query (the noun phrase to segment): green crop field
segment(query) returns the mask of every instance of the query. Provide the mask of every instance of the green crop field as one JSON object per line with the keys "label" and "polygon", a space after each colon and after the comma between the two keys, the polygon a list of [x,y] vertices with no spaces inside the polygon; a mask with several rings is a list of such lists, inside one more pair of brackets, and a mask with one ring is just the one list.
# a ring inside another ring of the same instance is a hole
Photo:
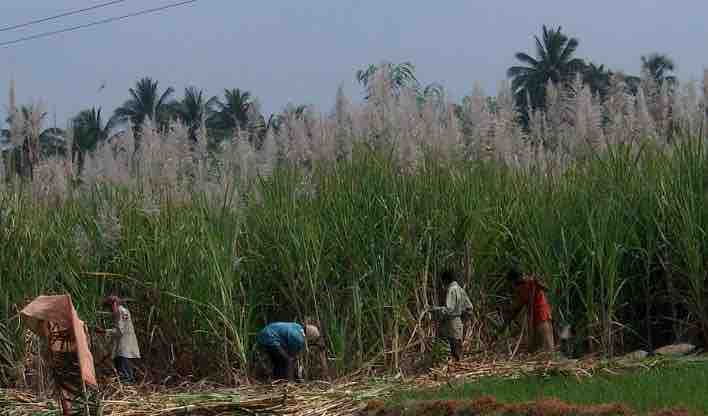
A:
{"label": "green crop field", "polygon": [[434,391],[407,392],[393,398],[390,404],[394,405],[411,401],[474,400],[490,396],[503,403],[520,403],[538,401],[551,398],[578,405],[596,405],[616,403],[623,404],[642,414],[669,408],[684,408],[696,415],[708,413],[708,406],[704,393],[708,385],[708,365],[703,361],[682,364],[619,375],[604,375],[578,379],[567,377],[530,377],[511,380],[504,380],[491,378],[453,388],[449,387]]}
{"label": "green crop field", "polygon": [[[579,77],[562,85],[546,85],[546,106],[532,111],[518,107],[513,89],[504,84],[493,98],[477,89],[459,105],[405,84],[399,71],[374,70],[364,84],[368,93],[363,103],[353,104],[339,91],[333,112],[325,114],[308,107],[289,106],[269,124],[259,113],[243,126],[191,122],[168,113],[134,115],[138,102],[129,100],[119,113],[117,132],[108,136],[97,111],[82,113],[63,134],[63,147],[52,147],[42,127],[41,108],[31,106],[13,110],[7,135],[16,146],[4,151],[0,205],[0,373],[9,384],[25,347],[18,311],[37,294],[70,293],[79,313],[92,326],[100,322],[100,299],[111,292],[129,298],[143,352],[142,369],[155,381],[177,376],[214,377],[230,381],[249,371],[256,332],[269,320],[309,320],[322,326],[334,373],[343,374],[366,366],[390,371],[410,367],[425,356],[434,325],[421,314],[431,305],[440,304],[438,272],[453,266],[475,305],[470,343],[482,349],[495,334],[494,318],[510,301],[504,275],[513,261],[546,281],[556,323],[573,325],[572,350],[613,354],[639,348],[651,349],[680,339],[702,344],[708,337],[708,296],[705,268],[708,257],[708,154],[706,144],[706,94],[693,84],[670,90],[647,78],[640,79],[641,95],[624,78],[614,77],[602,99]],[[157,84],[145,78],[134,87],[139,91],[157,93]],[[187,90],[181,109],[196,99],[194,90]],[[244,99],[239,91],[228,91],[226,99]]]}

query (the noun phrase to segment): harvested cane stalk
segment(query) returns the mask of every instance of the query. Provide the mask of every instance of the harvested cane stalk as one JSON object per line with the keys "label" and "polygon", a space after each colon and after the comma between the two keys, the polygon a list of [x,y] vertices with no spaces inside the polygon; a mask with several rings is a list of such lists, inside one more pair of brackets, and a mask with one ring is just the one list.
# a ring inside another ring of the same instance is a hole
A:
{"label": "harvested cane stalk", "polygon": [[[485,377],[518,377],[531,374],[544,376],[556,373],[573,377],[587,377],[609,370],[631,369],[645,366],[651,368],[669,360],[646,360],[630,367],[618,362],[591,360],[563,361],[557,362],[530,357],[525,360],[510,360],[487,357],[482,360],[471,360],[439,367],[408,381],[374,380],[363,377],[329,384],[323,383],[296,385],[256,385],[234,389],[224,389],[208,385],[182,386],[183,391],[164,390],[160,393],[140,392],[133,387],[115,391],[102,401],[104,414],[114,416],[149,416],[154,415],[171,416],[184,415],[257,414],[266,415],[347,416],[359,414],[369,400],[385,400],[398,391],[436,388],[446,384],[452,379],[474,380]],[[18,416],[42,414],[51,414],[52,403],[37,401],[31,394],[15,392],[0,393],[0,416]]]}

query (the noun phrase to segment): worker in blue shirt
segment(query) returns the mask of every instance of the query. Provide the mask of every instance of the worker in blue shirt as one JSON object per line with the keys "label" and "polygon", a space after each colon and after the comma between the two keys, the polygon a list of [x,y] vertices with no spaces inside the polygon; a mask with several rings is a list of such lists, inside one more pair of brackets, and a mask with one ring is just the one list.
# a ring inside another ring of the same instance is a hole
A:
{"label": "worker in blue shirt", "polygon": [[319,340],[320,334],[318,328],[313,325],[307,325],[303,326],[297,323],[291,322],[276,322],[268,325],[259,332],[256,340],[258,345],[269,357],[273,366],[273,378],[276,380],[294,380],[294,365],[297,355],[305,348],[306,342]]}

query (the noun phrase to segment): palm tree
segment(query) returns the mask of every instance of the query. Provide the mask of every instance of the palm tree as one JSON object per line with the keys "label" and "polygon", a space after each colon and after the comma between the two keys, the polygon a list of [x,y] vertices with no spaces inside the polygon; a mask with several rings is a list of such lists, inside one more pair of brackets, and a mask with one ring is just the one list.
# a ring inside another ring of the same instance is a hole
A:
{"label": "palm tree", "polygon": [[215,103],[217,111],[212,118],[210,124],[215,128],[227,131],[232,131],[238,129],[246,129],[249,122],[249,109],[254,105],[252,96],[250,92],[236,88],[230,90],[226,89],[224,92],[224,101],[217,100]]}
{"label": "palm tree", "polygon": [[135,88],[130,88],[129,91],[131,98],[125,101],[123,105],[115,110],[115,116],[117,121],[124,122],[129,121],[133,124],[136,134],[136,138],[139,136],[140,126],[148,119],[155,123],[158,128],[163,128],[167,126],[172,115],[173,103],[169,101],[174,91],[173,87],[169,87],[163,92],[159,94],[158,82],[147,77],[141,79],[136,83]]}
{"label": "palm tree", "polygon": [[66,132],[62,129],[57,127],[52,127],[45,129],[40,133],[39,140],[39,150],[41,158],[45,158],[56,155],[65,156],[67,151],[66,146],[66,140],[65,136]]}
{"label": "palm tree", "polygon": [[[39,153],[42,157],[47,157],[58,154],[65,155],[65,130],[55,127],[51,127],[46,129],[41,129],[38,139]],[[22,106],[20,110],[22,116],[21,123],[25,124],[33,112],[40,111],[38,121],[43,124],[47,116],[46,112],[36,109],[32,106]],[[0,136],[5,143],[4,150],[14,147],[10,141],[12,134],[11,129],[1,129]],[[19,135],[25,135],[26,124],[20,127],[22,133]],[[6,118],[6,124],[12,123],[12,116]]]}
{"label": "palm tree", "polygon": [[584,69],[582,74],[583,82],[589,86],[593,94],[598,94],[603,100],[609,90],[611,78],[613,74],[610,70],[606,69],[603,64],[598,66],[593,63],[589,63]]}
{"label": "palm tree", "polygon": [[217,97],[212,97],[206,100],[202,91],[194,87],[189,87],[185,89],[184,99],[175,106],[175,112],[177,116],[188,128],[190,140],[197,142],[197,132],[202,128],[203,122],[212,116],[214,106],[217,101]]}
{"label": "palm tree", "polygon": [[280,128],[283,122],[283,118],[278,114],[272,114],[268,117],[268,121],[266,123],[266,130],[272,129],[276,132],[281,129]]}
{"label": "palm tree", "polygon": [[2,130],[2,136],[9,140],[4,149],[8,153],[10,169],[21,176],[29,179],[33,178],[34,169],[41,157],[45,157],[55,154],[65,154],[65,145],[64,130],[55,127],[43,129],[48,114],[40,104],[22,105],[19,110],[15,109],[7,119],[10,129]]}
{"label": "palm tree", "polygon": [[287,103],[280,113],[271,115],[268,120],[265,127],[267,133],[267,129],[272,129],[277,132],[283,129],[292,127],[292,123],[295,121],[303,121],[307,124],[310,120],[308,116],[312,110],[312,106],[305,104],[301,104],[297,105],[292,103]]}
{"label": "palm tree", "polygon": [[617,71],[617,72],[613,74],[618,80],[624,83],[625,88],[625,92],[631,95],[636,96],[638,93],[639,87],[641,83],[641,78],[637,76],[625,74],[625,73],[621,71]]}
{"label": "palm tree", "polygon": [[290,119],[295,120],[300,120],[304,118],[311,109],[310,105],[303,104],[297,105],[290,103],[284,107],[281,117],[284,120]]}
{"label": "palm tree", "polygon": [[92,152],[96,150],[98,144],[108,139],[111,131],[115,125],[117,120],[115,116],[110,118],[104,125],[102,118],[101,107],[83,110],[76,115],[72,120],[73,134],[72,159],[77,163],[79,175],[82,172],[86,153]]}
{"label": "palm tree", "polygon": [[47,118],[48,114],[40,105],[23,105],[20,110],[25,124],[23,128],[23,133],[26,141],[36,140],[36,149],[32,151],[38,152],[36,161],[41,157],[45,157],[56,154],[64,154],[66,141],[64,136],[65,132],[61,129],[56,127],[44,128],[44,124]]}
{"label": "palm tree", "polygon": [[[555,83],[567,83],[572,81],[577,73],[581,72],[585,66],[583,60],[573,57],[579,45],[577,38],[569,38],[561,32],[561,27],[548,29],[544,24],[541,40],[535,35],[536,47],[536,57],[520,52],[515,55],[516,59],[528,66],[513,66],[508,69],[507,74],[512,80],[512,89],[516,98],[517,105],[524,111],[529,107],[536,109],[545,107],[545,89],[548,81]],[[527,97],[531,101],[527,103]]]}
{"label": "palm tree", "polygon": [[366,100],[372,95],[372,82],[377,71],[382,70],[387,71],[390,79],[392,91],[395,95],[399,94],[402,89],[407,88],[411,88],[417,91],[419,87],[418,81],[415,75],[415,68],[413,64],[409,62],[405,62],[398,64],[393,64],[389,62],[385,62],[379,65],[370,65],[365,69],[356,71],[356,79],[367,91]]}
{"label": "palm tree", "polygon": [[437,105],[445,105],[445,89],[441,84],[437,83],[432,83],[422,88],[417,89],[417,95],[416,97],[419,105],[422,105],[427,102],[431,102]]}
{"label": "palm tree", "polygon": [[672,74],[675,70],[675,65],[672,59],[668,56],[664,54],[653,53],[647,56],[641,56],[642,70],[646,71],[657,83],[661,87],[664,82],[668,82],[670,87],[676,84],[677,78]]}
{"label": "palm tree", "polygon": [[262,111],[258,101],[254,101],[252,105],[249,107],[248,114],[248,122],[247,127],[250,137],[254,145],[260,145],[266,134],[270,129],[277,131],[282,121],[282,116],[275,113],[271,114],[267,119]]}

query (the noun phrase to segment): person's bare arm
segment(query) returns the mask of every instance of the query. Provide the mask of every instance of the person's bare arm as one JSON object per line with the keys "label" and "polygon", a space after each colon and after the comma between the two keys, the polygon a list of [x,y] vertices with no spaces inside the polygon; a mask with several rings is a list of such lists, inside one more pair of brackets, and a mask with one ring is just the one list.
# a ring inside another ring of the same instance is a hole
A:
{"label": "person's bare arm", "polygon": [[120,310],[117,299],[113,299],[111,302],[111,309],[112,315],[114,322],[119,322],[121,318],[120,314]]}
{"label": "person's bare arm", "polygon": [[330,376],[327,357],[327,352],[326,345],[323,339],[320,339],[317,344],[319,359],[323,377],[328,381],[331,379],[331,374]]}
{"label": "person's bare arm", "polygon": [[525,305],[523,303],[516,301],[512,306],[509,311],[508,317],[508,321],[512,321],[512,320],[516,319],[519,314],[523,309]]}
{"label": "person's bare arm", "polygon": [[505,322],[502,331],[505,331],[518,316],[523,309],[527,304],[521,299],[521,297],[516,294],[513,302],[505,317]]}
{"label": "person's bare arm", "polygon": [[442,318],[446,318],[451,316],[452,312],[455,308],[458,300],[454,293],[448,290],[445,297],[445,306],[436,306],[431,308],[431,311],[438,314]]}

